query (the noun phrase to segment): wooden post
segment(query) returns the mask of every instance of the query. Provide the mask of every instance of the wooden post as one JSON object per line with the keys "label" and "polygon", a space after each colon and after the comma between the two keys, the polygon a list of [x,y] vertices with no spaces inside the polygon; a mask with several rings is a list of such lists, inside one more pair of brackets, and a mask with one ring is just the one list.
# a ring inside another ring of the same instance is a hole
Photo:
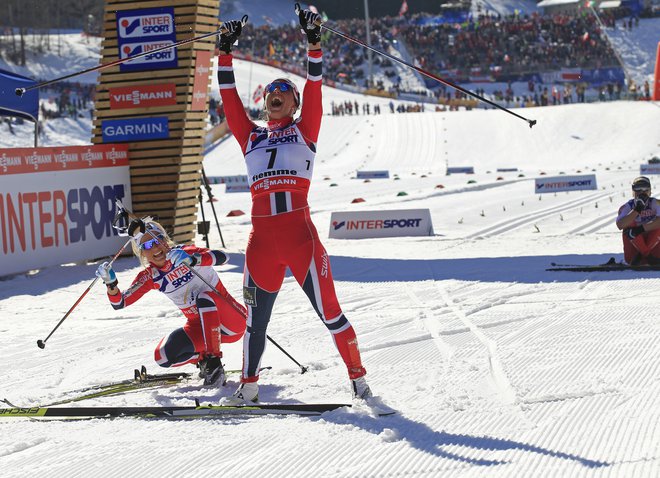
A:
{"label": "wooden post", "polygon": [[[165,63],[149,56],[101,71],[96,93],[93,136],[92,143],[125,142],[129,143],[132,203],[135,214],[139,216],[151,215],[164,225],[176,242],[183,243],[194,240],[196,222],[211,73],[210,60],[214,50],[215,36],[203,40],[182,46],[165,56]],[[219,30],[219,0],[106,0],[103,21],[102,63],[118,59],[121,49],[123,57],[163,45],[168,41],[175,42]],[[172,11],[174,16],[174,29],[171,23]]]}

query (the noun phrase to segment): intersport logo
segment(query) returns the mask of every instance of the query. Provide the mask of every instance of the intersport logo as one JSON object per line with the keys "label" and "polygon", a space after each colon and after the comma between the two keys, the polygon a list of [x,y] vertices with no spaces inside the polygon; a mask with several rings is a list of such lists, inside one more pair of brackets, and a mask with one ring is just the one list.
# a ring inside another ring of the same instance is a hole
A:
{"label": "intersport logo", "polygon": [[165,13],[146,14],[144,15],[123,17],[119,22],[119,35],[123,38],[142,38],[152,36],[159,36],[172,34],[174,31],[174,20],[171,14]]}
{"label": "intersport logo", "polygon": [[158,106],[166,106],[176,104],[176,84],[158,84],[156,85],[144,85],[109,89],[110,109],[121,109]]}

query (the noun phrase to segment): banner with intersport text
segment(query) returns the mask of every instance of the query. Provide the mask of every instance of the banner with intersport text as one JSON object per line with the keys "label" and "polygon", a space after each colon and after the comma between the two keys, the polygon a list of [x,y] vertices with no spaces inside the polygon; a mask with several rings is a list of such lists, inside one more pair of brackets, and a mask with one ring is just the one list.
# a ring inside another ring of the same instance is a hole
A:
{"label": "banner with intersport text", "polygon": [[660,174],[660,164],[644,164],[640,165],[640,175],[653,175]]}
{"label": "banner with intersport text", "polygon": [[125,242],[111,226],[116,212],[115,200],[120,198],[127,207],[131,205],[128,146],[119,144],[103,145],[0,149],[0,277],[54,265],[113,255]]}
{"label": "banner with intersport text", "polygon": [[419,236],[430,236],[434,233],[429,209],[408,209],[404,210],[333,212],[331,215],[329,237],[339,239],[354,239],[388,237]]}
{"label": "banner with intersport text", "polygon": [[[117,26],[117,36],[119,56],[123,59],[176,43],[176,33],[174,7],[159,7],[154,8],[129,10],[120,10],[116,12]],[[178,67],[177,48],[172,48],[138,58],[119,65],[120,71],[124,72],[133,71],[151,71],[161,69],[174,68]]]}
{"label": "banner with intersport text", "polygon": [[537,194],[544,193],[550,193],[566,191],[589,190],[596,190],[597,188],[596,175],[581,175],[579,176],[566,176],[548,177],[536,178],[535,183],[535,191]]}

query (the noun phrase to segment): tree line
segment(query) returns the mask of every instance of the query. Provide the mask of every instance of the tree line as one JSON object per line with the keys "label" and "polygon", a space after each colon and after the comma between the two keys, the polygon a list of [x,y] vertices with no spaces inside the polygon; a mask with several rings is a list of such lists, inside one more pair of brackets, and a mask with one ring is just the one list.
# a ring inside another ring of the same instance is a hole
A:
{"label": "tree line", "polygon": [[30,51],[41,53],[59,48],[59,44],[53,36],[56,31],[66,29],[82,30],[91,35],[101,35],[104,0],[1,0],[0,5],[0,55],[10,62],[24,66],[26,62],[26,54]]}

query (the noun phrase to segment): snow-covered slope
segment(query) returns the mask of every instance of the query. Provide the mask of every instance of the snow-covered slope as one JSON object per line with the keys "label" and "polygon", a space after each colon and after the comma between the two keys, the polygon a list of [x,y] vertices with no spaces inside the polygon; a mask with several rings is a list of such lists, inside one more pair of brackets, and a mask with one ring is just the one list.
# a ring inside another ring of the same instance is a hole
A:
{"label": "snow-covered slope", "polygon": [[[595,274],[545,271],[551,264],[602,263],[612,256],[621,259],[621,238],[613,222],[618,208],[630,195],[630,183],[644,157],[659,150],[660,104],[618,102],[516,110],[520,115],[539,120],[535,128],[499,110],[391,115],[385,107],[381,116],[324,117],[310,199],[313,219],[329,252],[340,303],[356,329],[372,390],[397,411],[396,416],[375,418],[364,408],[331,412],[319,418],[272,418],[171,421],[131,419],[41,422],[0,419],[0,474],[4,477],[42,476],[160,477],[164,476],[343,477],[381,476],[448,477],[654,477],[660,475],[660,323],[657,318],[660,273],[616,272]],[[77,388],[132,376],[132,369],[144,363],[154,372],[153,351],[161,337],[184,323],[181,313],[154,291],[126,310],[113,311],[98,284],[42,349],[36,347],[91,282],[97,263],[51,267],[36,274],[0,281],[0,397],[26,406],[52,402]],[[260,396],[263,402],[351,402],[346,372],[327,332],[293,278],[287,276],[275,307],[268,334],[310,370],[304,374],[275,347],[268,347],[262,363],[274,368],[262,374]],[[348,241],[327,239],[332,211],[401,209],[429,208],[434,224],[435,236]],[[214,186],[217,210],[230,263],[217,269],[231,294],[240,298],[245,247],[250,228],[249,216],[225,217],[230,209],[250,210],[248,193],[226,194],[222,185]],[[195,399],[214,403],[234,391],[239,379],[234,373],[225,388],[202,388],[196,379],[181,386],[92,400],[87,405],[191,405]],[[540,195],[534,193],[533,177],[560,174],[597,174],[598,190]],[[204,160],[208,175],[244,174],[245,167],[232,137]],[[255,64],[249,86],[249,64],[237,62],[238,90],[247,92],[278,73]],[[139,271],[137,260],[127,257],[116,262],[120,285],[125,288]],[[356,169],[388,169],[400,177],[368,182],[353,179]],[[227,369],[241,367],[241,345],[229,344],[223,347]],[[81,141],[84,135],[68,125],[57,132],[63,144]],[[475,175],[444,175],[448,166],[474,165]],[[348,93],[324,89],[325,101],[342,101]],[[220,237],[213,226],[211,245],[220,248]],[[500,173],[496,168],[519,168],[518,172]]]}
{"label": "snow-covered slope", "polygon": [[608,28],[606,32],[611,41],[613,46],[622,58],[631,77],[639,86],[643,85],[645,80],[652,84],[657,52],[657,46],[660,41],[660,18],[653,18],[651,19],[644,19],[640,21],[638,26],[635,26],[633,30],[622,29],[620,21],[615,28]]}

